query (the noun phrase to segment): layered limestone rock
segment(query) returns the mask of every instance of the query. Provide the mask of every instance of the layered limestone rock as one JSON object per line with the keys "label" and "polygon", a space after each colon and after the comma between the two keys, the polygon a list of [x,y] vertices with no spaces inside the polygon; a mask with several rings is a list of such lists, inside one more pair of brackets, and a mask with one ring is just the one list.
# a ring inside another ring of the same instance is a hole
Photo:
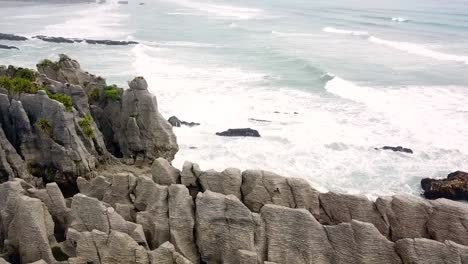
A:
{"label": "layered limestone rock", "polygon": [[[129,82],[129,89],[125,90],[114,85],[108,86],[104,79],[82,70],[79,62],[61,54],[60,59],[55,62],[44,60],[37,65],[38,72],[12,67],[2,67],[0,75],[12,79],[21,74],[25,76],[23,87],[0,87],[0,183],[12,178],[21,178],[37,187],[48,182],[56,182],[68,198],[78,191],[76,180],[79,176],[89,180],[96,176],[96,170],[102,166],[119,164],[118,158],[127,163],[148,166],[161,157],[171,161],[178,149],[175,136],[169,123],[159,113],[156,98],[149,93],[146,81],[140,76]],[[121,206],[121,210],[129,209]]]}
{"label": "layered limestone rock", "polygon": [[[185,162],[181,171],[170,164],[178,147],[170,126],[159,114],[155,98],[148,91],[146,81],[139,76],[130,82],[128,91],[107,85],[103,79],[82,71],[76,61],[63,55],[58,62],[43,62],[38,65],[40,75],[35,81],[47,87],[48,92],[18,93],[0,88],[0,263],[113,264],[117,263],[162,264],[234,263],[253,264],[307,264],[468,263],[468,204],[442,199],[430,201],[407,195],[397,195],[370,200],[362,196],[318,192],[304,179],[281,176],[268,171],[229,168],[223,171],[203,170],[195,163]],[[0,68],[0,75],[14,76],[17,68]],[[58,99],[57,95],[70,97],[72,105]],[[128,164],[139,165],[132,166],[119,163],[118,158]]]}
{"label": "layered limestone rock", "polygon": [[[363,197],[330,193],[319,193],[302,180],[284,177],[263,171],[244,171],[228,169],[226,175],[212,171],[202,172],[196,164],[187,162],[181,173],[188,179],[197,178],[195,186],[193,180],[185,181],[188,186],[181,184],[162,185],[155,183],[168,178],[162,173],[151,175],[135,175],[131,173],[105,173],[91,180],[79,178],[78,183],[81,192],[66,200],[55,183],[48,183],[45,189],[37,189],[18,178],[0,184],[0,256],[13,263],[43,262],[48,263],[169,263],[173,264],[220,263],[245,263],[249,264],[270,263],[318,263],[329,264],[361,263],[365,264],[392,263],[465,263],[468,259],[467,223],[468,205],[443,199],[428,202],[419,198],[400,195],[380,198],[373,202]],[[211,173],[209,182],[217,184],[220,179],[228,181],[209,190],[205,189],[198,178]],[[263,177],[262,181],[254,181],[253,189],[246,189],[245,180],[239,185],[238,176]],[[240,188],[242,196],[223,194]],[[258,205],[259,213],[250,210],[248,204]],[[271,197],[268,191],[278,188],[279,192]],[[198,192],[194,199],[190,190]]]}

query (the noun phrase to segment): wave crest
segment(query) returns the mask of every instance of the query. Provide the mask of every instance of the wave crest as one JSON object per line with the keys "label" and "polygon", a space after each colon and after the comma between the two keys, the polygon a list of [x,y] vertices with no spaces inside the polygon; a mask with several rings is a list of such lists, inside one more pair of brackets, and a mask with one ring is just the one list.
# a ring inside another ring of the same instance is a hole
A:
{"label": "wave crest", "polygon": [[372,35],[367,32],[363,31],[354,31],[337,29],[330,27],[322,28],[324,32],[339,34],[344,34],[363,37],[367,40],[373,43],[382,45],[402,51],[406,52],[411,54],[434,59],[442,61],[450,61],[468,64],[468,56],[462,55],[450,54],[437,51],[429,49],[425,45],[407,42],[393,41],[379,38]]}

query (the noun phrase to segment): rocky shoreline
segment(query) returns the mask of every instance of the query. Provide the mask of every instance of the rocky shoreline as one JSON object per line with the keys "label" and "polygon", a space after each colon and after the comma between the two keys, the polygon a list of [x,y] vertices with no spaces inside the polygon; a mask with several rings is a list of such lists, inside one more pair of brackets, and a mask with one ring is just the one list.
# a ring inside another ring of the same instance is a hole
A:
{"label": "rocky shoreline", "polygon": [[37,66],[37,71],[12,67],[0,67],[0,263],[175,263],[179,264],[214,263],[278,264],[299,263],[468,263],[468,204],[444,199],[431,200],[405,195],[382,197],[373,202],[363,196],[318,192],[304,179],[281,176],[267,171],[228,168],[223,171],[203,170],[195,163],[185,162],[182,168],[174,168],[170,163],[179,149],[170,123],[159,113],[156,98],[149,93],[144,78],[138,77],[129,82],[128,90],[107,83],[103,78],[83,71],[77,61],[62,54],[57,62],[43,60]]}
{"label": "rocky shoreline", "polygon": [[[33,39],[37,39],[46,42],[62,44],[85,43],[92,45],[97,45],[118,46],[122,46],[135,45],[140,43],[136,41],[130,41],[108,40],[82,39],[83,38],[70,38],[50,36],[37,35],[30,38]],[[20,41],[20,42],[29,40],[28,37],[12,34],[0,33],[0,40],[15,41]],[[14,49],[18,50],[19,48],[13,46],[9,46],[0,44],[0,49]]]}

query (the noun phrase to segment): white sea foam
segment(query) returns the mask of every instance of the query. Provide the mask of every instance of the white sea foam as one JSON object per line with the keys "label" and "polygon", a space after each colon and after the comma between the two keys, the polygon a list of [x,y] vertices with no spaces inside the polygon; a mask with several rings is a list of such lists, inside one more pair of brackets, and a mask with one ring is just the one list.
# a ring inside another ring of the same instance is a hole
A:
{"label": "white sea foam", "polygon": [[397,22],[409,22],[410,20],[410,19],[399,17],[395,17],[391,19],[392,21]]}
{"label": "white sea foam", "polygon": [[327,27],[323,28],[323,30],[324,32],[333,33],[350,35],[355,36],[365,36],[365,37],[369,36],[369,33],[365,31],[344,30],[338,29],[331,27]]}
{"label": "white sea foam", "polygon": [[220,46],[214,44],[208,43],[195,42],[185,41],[155,41],[157,42],[149,41],[139,41],[139,42],[150,46],[169,47],[175,47],[196,48],[219,48]]}
{"label": "white sea foam", "polygon": [[73,14],[70,19],[66,20],[64,23],[49,25],[35,34],[40,35],[75,38],[98,38],[113,39],[126,38],[131,33],[122,29],[123,22],[129,16],[119,12],[119,5],[109,4],[101,4],[99,5],[89,4],[90,7],[79,11]]}
{"label": "white sea foam", "polygon": [[200,2],[188,0],[166,0],[182,6],[197,10],[219,17],[232,18],[242,20],[247,20],[251,19],[258,18],[265,15],[264,10],[256,8],[251,8],[229,5],[215,4],[208,2]]}
{"label": "white sea foam", "polygon": [[[435,87],[428,90],[423,87],[379,88],[364,87],[328,74],[325,78],[334,78],[326,84],[326,90],[338,96],[331,98],[312,93],[288,89],[263,88],[260,84],[270,75],[227,65],[214,65],[204,61],[200,63],[189,61],[183,56],[177,57],[178,49],[137,45],[132,50],[135,60],[133,66],[137,74],[146,76],[151,91],[158,96],[159,107],[165,116],[176,115],[183,120],[201,122],[202,126],[174,128],[180,148],[173,165],[180,167],[185,160],[197,161],[205,169],[213,168],[219,170],[233,166],[242,169],[267,169],[286,176],[302,177],[311,181],[315,186],[350,193],[362,193],[378,195],[402,192],[418,193],[420,177],[441,176],[454,168],[467,169],[468,147],[466,143],[467,133],[460,124],[466,121],[466,112],[462,104],[468,100],[467,92],[459,91],[454,87]],[[260,131],[262,138],[227,138],[215,136],[213,133],[236,127],[251,127]],[[403,145],[414,149],[415,155],[373,150],[384,145]],[[249,117],[272,121],[265,123],[249,121]]]}
{"label": "white sea foam", "polygon": [[287,36],[294,37],[309,37],[318,36],[317,34],[309,33],[291,32],[285,32],[274,31],[270,32],[274,35],[281,36],[289,37]]}
{"label": "white sea foam", "polygon": [[369,34],[368,32],[360,31],[354,31],[337,29],[329,27],[323,29],[324,32],[340,34],[346,34],[356,36],[364,36],[369,41],[373,43],[387,46],[411,54],[434,59],[442,61],[450,61],[468,64],[468,56],[451,54],[441,52],[430,49],[427,46],[420,44],[405,42],[393,41],[379,38]]}
{"label": "white sea foam", "polygon": [[468,138],[468,132],[460,125],[468,121],[468,113],[466,110],[466,102],[468,102],[468,92],[465,87],[445,86],[440,87],[430,86],[382,87],[375,88],[358,85],[352,82],[335,76],[332,80],[328,81],[325,87],[327,91],[343,98],[362,104],[369,110],[380,113],[394,126],[403,129],[407,129],[415,135],[412,141],[419,141],[421,145],[427,144],[429,146],[445,149],[456,149],[468,154],[468,147],[465,138]]}

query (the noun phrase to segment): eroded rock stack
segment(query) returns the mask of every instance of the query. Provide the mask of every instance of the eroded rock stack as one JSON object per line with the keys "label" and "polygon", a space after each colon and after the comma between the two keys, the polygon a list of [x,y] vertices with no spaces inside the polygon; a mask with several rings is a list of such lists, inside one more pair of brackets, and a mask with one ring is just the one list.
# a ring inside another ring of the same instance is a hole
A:
{"label": "eroded rock stack", "polygon": [[[318,192],[304,179],[281,176],[268,171],[228,168],[223,171],[203,170],[195,163],[186,162],[180,171],[169,163],[178,149],[170,124],[158,113],[156,101],[148,92],[146,81],[139,76],[130,82],[127,90],[107,85],[103,79],[82,71],[76,61],[63,56],[58,62],[42,62],[34,80],[42,89],[33,93],[18,92],[18,87],[4,87],[0,93],[0,194],[0,263],[31,263],[106,264],[110,263],[171,264],[227,263],[266,264],[412,263],[468,263],[468,204],[442,199],[430,201],[418,197],[398,195],[370,200],[363,196]],[[0,74],[9,78],[20,75],[17,68],[0,68]]]}
{"label": "eroded rock stack", "polygon": [[99,167],[108,164],[116,165],[122,161],[129,164],[150,164],[160,156],[171,161],[178,149],[175,136],[169,123],[159,114],[155,97],[148,92],[146,81],[140,76],[129,83],[130,88],[125,90],[114,85],[109,87],[103,78],[84,72],[77,61],[71,59],[63,54],[57,62],[45,60],[37,65],[38,73],[11,66],[0,68],[0,76],[3,80],[0,89],[0,183],[12,177],[23,179],[34,186],[41,186],[42,182],[56,182],[63,190],[67,190],[66,197],[76,192],[76,177],[92,178]]}

